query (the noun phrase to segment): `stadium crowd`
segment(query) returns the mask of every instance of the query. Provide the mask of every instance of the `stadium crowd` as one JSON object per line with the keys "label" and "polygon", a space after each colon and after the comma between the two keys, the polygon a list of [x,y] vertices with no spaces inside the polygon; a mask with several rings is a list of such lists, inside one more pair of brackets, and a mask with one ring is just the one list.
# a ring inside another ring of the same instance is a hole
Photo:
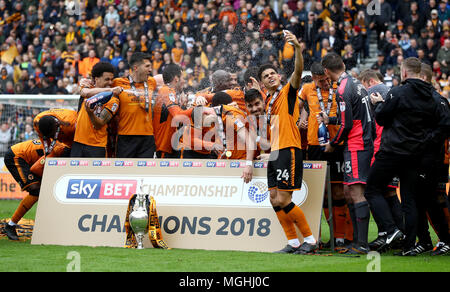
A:
{"label": "stadium crowd", "polygon": [[[412,219],[408,217],[404,227],[382,220],[377,221],[380,243],[367,242],[369,203],[372,212],[379,214],[387,210],[379,203],[378,182],[370,181],[371,193],[366,195],[363,188],[373,152],[372,116],[367,99],[364,108],[357,109],[359,128],[364,143],[365,159],[345,156],[361,145],[344,136],[345,102],[352,99],[363,100],[364,90],[384,81],[387,90],[397,87],[407,78],[419,79],[420,86],[430,86],[448,99],[449,52],[450,46],[447,2],[423,1],[369,1],[188,1],[126,1],[106,2],[42,1],[38,4],[0,1],[4,19],[3,33],[5,37],[0,69],[5,82],[1,84],[4,93],[77,94],[87,99],[106,89],[115,95],[104,107],[91,108],[91,101],[81,99],[78,112],[64,110],[20,115],[24,130],[18,132],[17,113],[1,123],[0,138],[10,131],[10,144],[17,142],[18,137],[25,139],[38,135],[47,155],[58,145],[49,143],[48,139],[73,138],[62,142],[71,147],[71,157],[104,157],[108,154],[107,143],[113,142],[116,157],[143,157],[224,158],[250,161],[243,172],[244,181],[250,182],[253,152],[227,151],[227,137],[208,145],[204,140],[200,149],[194,149],[196,141],[184,141],[184,153],[164,149],[159,146],[173,143],[174,132],[160,132],[172,127],[163,125],[170,116],[207,117],[233,117],[234,130],[239,140],[245,126],[238,117],[265,108],[272,127],[271,110],[281,119],[278,139],[270,137],[270,151],[281,155],[267,168],[280,171],[282,162],[296,163],[295,155],[308,147],[307,155],[323,156],[318,144],[310,144],[310,128],[314,121],[305,122],[298,108],[314,109],[309,99],[318,97],[324,113],[321,89],[329,92],[327,115],[332,113],[333,89],[329,82],[352,84],[335,93],[334,114],[327,123],[340,121],[336,135],[326,147],[324,152],[330,152],[344,143],[343,160],[335,157],[331,161],[351,163],[364,160],[367,167],[345,173],[344,184],[356,185],[348,198],[348,189],[344,188],[345,198],[338,198],[347,221],[352,221],[353,235],[348,230],[341,233],[339,248],[350,254],[366,254],[369,248],[377,250],[402,239],[401,228],[412,243],[401,255],[415,255],[432,249],[431,243],[421,242],[415,247],[416,234],[408,229]],[[303,254],[316,251],[318,247],[301,210],[287,198],[298,185],[294,180],[285,183],[290,186],[286,190],[278,184],[280,175],[289,177],[289,173],[279,172],[276,183],[268,174],[269,188],[275,188],[279,206],[271,202],[290,243],[279,252]],[[427,121],[424,131],[437,129],[436,140],[447,125],[445,119],[442,124]],[[444,242],[439,251],[442,255],[450,250],[447,228],[438,234]],[[377,61],[373,64],[367,64],[372,39],[377,43]],[[209,108],[199,112],[184,105],[193,104],[221,105],[220,110]],[[106,124],[116,123],[116,139],[107,141]],[[300,247],[293,226],[294,221],[306,241]],[[301,146],[298,128],[302,123],[308,132]],[[431,103],[426,111],[443,111],[437,104]],[[449,225],[440,217],[432,222],[442,227]],[[314,82],[301,76],[302,71],[310,71]],[[198,128],[194,121],[185,131],[194,133]],[[315,88],[305,94],[306,82]],[[347,236],[352,237],[353,246],[346,245]],[[155,91],[153,106],[148,94]],[[371,71],[359,73],[363,67],[371,67]],[[380,99],[372,102],[376,108],[384,99]],[[95,135],[85,136],[93,127]],[[309,152],[310,146],[315,146],[316,153]],[[224,130],[216,125],[220,137]],[[342,99],[337,110],[337,95]],[[350,72],[355,79],[349,78],[344,71]],[[291,171],[303,166],[291,165]],[[346,222],[341,222],[341,228],[345,229]],[[36,134],[29,132],[32,125]],[[136,107],[144,109],[137,114]],[[313,121],[316,116],[308,112]]]}
{"label": "stadium crowd", "polygon": [[[243,74],[247,68],[271,62],[282,68],[286,75],[292,73],[294,50],[282,40],[282,29],[290,30],[298,37],[304,47],[305,70],[308,70],[313,61],[319,61],[327,52],[334,51],[342,55],[347,69],[358,73],[364,65],[382,72],[388,85],[398,86],[399,82],[399,64],[404,57],[415,56],[432,65],[434,86],[447,98],[450,87],[448,63],[450,62],[449,13],[447,1],[379,1],[380,14],[369,10],[371,0],[347,1],[292,1],[238,0],[234,1],[218,0],[163,1],[149,0],[96,0],[83,1],[75,0],[48,0],[14,1],[0,0],[0,41],[1,45],[0,92],[4,94],[77,94],[79,77],[88,76],[93,65],[100,60],[109,62],[117,69],[116,76],[128,75],[129,59],[133,52],[138,51],[152,54],[153,75],[160,74],[167,64],[174,63],[181,65],[186,79],[185,92],[195,92],[209,86],[209,77],[216,69],[225,69],[237,74],[238,83],[243,85]],[[25,138],[24,117],[5,104],[1,111],[1,145],[14,143]],[[369,52],[369,43],[376,38],[378,52]],[[370,53],[378,55],[375,64],[366,64]]]}

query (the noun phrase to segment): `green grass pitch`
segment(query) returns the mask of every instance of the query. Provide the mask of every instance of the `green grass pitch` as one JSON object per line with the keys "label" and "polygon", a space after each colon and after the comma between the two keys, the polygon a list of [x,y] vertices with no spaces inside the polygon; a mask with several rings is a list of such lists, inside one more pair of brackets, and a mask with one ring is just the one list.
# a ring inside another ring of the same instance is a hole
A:
{"label": "green grass pitch", "polygon": [[[404,257],[394,256],[392,251],[383,254],[378,258],[364,256],[356,257],[348,257],[336,254],[328,255],[310,255],[306,256],[251,252],[174,249],[169,250],[149,249],[140,250],[120,248],[102,247],[31,245],[29,241],[12,242],[4,238],[0,240],[0,272],[62,272],[74,270],[74,260],[77,259],[77,269],[82,272],[250,272],[366,272],[374,269],[383,272],[450,272],[450,259],[448,255],[444,256],[432,257],[427,254],[414,257]],[[0,218],[9,218],[19,204],[19,200],[0,200]],[[326,221],[322,219],[322,240],[326,242],[329,237],[329,230]],[[376,237],[377,228],[372,220],[370,227],[369,241]],[[25,217],[34,220],[36,205]],[[434,240],[436,242],[435,232],[431,232]]]}

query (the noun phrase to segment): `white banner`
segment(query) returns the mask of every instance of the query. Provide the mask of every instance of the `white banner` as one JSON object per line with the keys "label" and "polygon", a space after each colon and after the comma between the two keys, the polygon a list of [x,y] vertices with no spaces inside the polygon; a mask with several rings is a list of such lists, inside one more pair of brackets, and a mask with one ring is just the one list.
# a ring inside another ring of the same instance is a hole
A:
{"label": "white banner", "polygon": [[[189,161],[181,160],[162,160],[78,159],[61,158],[47,160],[37,210],[32,244],[84,245],[122,247],[125,243],[125,216],[130,196],[139,192],[151,194],[155,199],[163,236],[170,248],[262,251],[272,251],[282,248],[286,243],[286,238],[271,205],[266,176],[266,163],[258,162],[254,164],[254,178],[246,185],[241,178],[244,162],[236,161],[204,160]],[[294,192],[293,201],[303,209],[314,235],[318,238],[326,173],[326,162],[314,163],[304,162],[304,178],[301,190]],[[151,247],[148,240],[144,246]]]}

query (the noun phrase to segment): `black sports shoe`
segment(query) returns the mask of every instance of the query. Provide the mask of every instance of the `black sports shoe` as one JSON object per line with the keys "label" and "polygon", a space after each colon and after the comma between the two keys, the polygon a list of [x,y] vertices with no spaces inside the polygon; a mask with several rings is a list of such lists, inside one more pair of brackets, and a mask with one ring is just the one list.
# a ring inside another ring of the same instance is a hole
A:
{"label": "black sports shoe", "polygon": [[347,248],[345,247],[347,246],[345,242],[346,241],[336,241],[334,250],[335,252],[339,252]]}
{"label": "black sports shoe", "polygon": [[[347,246],[348,245],[344,242],[346,241],[337,240],[335,239],[334,247],[334,251],[338,252]],[[331,241],[329,241],[325,243],[321,242],[319,242],[319,249],[331,249]]]}
{"label": "black sports shoe", "polygon": [[433,249],[433,245],[430,243],[421,243],[419,242],[415,244],[414,250],[417,254],[421,254],[426,252],[434,250]]}
{"label": "black sports shoe", "polygon": [[404,250],[400,252],[396,253],[394,253],[394,255],[399,256],[416,256],[418,255],[416,251],[415,252],[415,248],[412,248],[408,250]]}
{"label": "black sports shoe", "polygon": [[357,243],[349,242],[350,243],[346,244],[342,247],[341,246],[337,252],[340,254],[344,254],[354,247],[356,244]]}
{"label": "black sports shoe", "polygon": [[284,254],[288,254],[293,253],[301,246],[297,247],[294,247],[288,244],[289,245],[287,245],[282,249],[278,251],[273,252],[275,253]]}
{"label": "black sports shoe", "polygon": [[349,249],[344,253],[342,254],[349,255],[365,255],[369,253],[369,248],[364,247],[360,245],[355,245]]}
{"label": "black sports shoe", "polygon": [[432,256],[443,255],[449,253],[450,249],[450,245],[443,242],[438,242],[436,246],[431,253]]}
{"label": "black sports shoe", "polygon": [[9,225],[7,222],[4,226],[4,229],[5,233],[10,240],[14,240],[15,241],[19,240],[16,230],[16,225]]}
{"label": "black sports shoe", "polygon": [[392,233],[387,235],[386,240],[386,244],[389,245],[390,245],[395,242],[404,238],[404,234],[398,229],[397,229]]}
{"label": "black sports shoe", "polygon": [[378,235],[378,237],[373,241],[369,243],[369,246],[370,250],[374,251],[378,251],[383,247],[386,245],[386,240],[387,236],[385,235]]}
{"label": "black sports shoe", "polygon": [[387,247],[386,246],[386,250],[387,248],[391,249],[396,250],[402,250],[403,248],[404,241],[405,237],[403,237],[403,239],[398,240],[392,243]]}
{"label": "black sports shoe", "polygon": [[317,252],[319,248],[318,244],[310,244],[306,242],[305,242],[293,253],[296,254],[303,254],[301,255],[313,254]]}

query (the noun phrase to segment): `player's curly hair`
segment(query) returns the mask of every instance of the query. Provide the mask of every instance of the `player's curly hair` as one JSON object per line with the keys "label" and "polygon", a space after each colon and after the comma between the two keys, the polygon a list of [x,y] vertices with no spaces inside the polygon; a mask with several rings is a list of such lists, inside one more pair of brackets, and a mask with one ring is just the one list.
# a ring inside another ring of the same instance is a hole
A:
{"label": "player's curly hair", "polygon": [[108,72],[114,74],[115,72],[114,66],[111,63],[107,62],[98,62],[98,63],[94,65],[91,72],[92,78],[100,77],[102,76],[104,72]]}
{"label": "player's curly hair", "polygon": [[232,97],[228,94],[222,91],[217,93],[213,96],[211,105],[214,107],[220,105],[228,104],[232,102]]}
{"label": "player's curly hair", "polygon": [[40,118],[38,124],[38,128],[44,139],[51,138],[53,138],[57,129],[58,125],[58,121],[55,117],[51,116],[47,115],[49,116],[44,116]]}

